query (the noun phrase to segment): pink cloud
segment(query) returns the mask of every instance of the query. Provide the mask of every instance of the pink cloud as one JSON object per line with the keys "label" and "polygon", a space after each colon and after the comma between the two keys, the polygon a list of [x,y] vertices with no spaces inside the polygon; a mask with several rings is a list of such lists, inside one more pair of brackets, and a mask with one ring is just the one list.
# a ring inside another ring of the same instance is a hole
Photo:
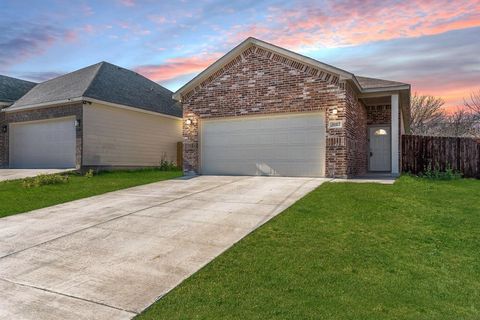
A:
{"label": "pink cloud", "polygon": [[78,38],[77,33],[74,31],[66,31],[64,35],[64,40],[68,42],[75,42]]}
{"label": "pink cloud", "polygon": [[121,0],[120,3],[125,6],[130,7],[131,7],[135,6],[135,0]]}
{"label": "pink cloud", "polygon": [[388,40],[399,38],[433,35],[453,30],[480,26],[480,2],[476,1],[420,0],[406,2],[386,1],[382,2],[367,0],[348,0],[320,6],[315,2],[293,8],[270,8],[266,24],[245,25],[226,31],[226,37],[231,42],[236,43],[249,36],[255,36],[292,49],[298,49],[302,47],[334,47],[363,44],[370,42]]}
{"label": "pink cloud", "polygon": [[163,24],[167,22],[167,20],[165,16],[156,15],[152,15],[148,17],[151,21],[157,24]]}
{"label": "pink cloud", "polygon": [[168,59],[165,63],[158,65],[146,65],[135,68],[135,71],[154,81],[163,81],[170,80],[183,75],[201,72],[207,67],[216,61],[221,55],[220,53],[212,53],[208,55],[189,57],[174,58]]}

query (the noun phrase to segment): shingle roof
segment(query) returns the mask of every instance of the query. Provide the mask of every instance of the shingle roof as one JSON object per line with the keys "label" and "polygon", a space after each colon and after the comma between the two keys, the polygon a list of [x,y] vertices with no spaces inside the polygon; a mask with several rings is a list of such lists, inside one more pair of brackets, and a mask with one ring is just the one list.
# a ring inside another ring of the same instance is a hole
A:
{"label": "shingle roof", "polygon": [[408,84],[400,82],[395,81],[372,78],[368,77],[356,76],[356,78],[363,89],[385,88],[392,87],[400,86],[404,85],[408,85]]}
{"label": "shingle roof", "polygon": [[0,102],[12,103],[20,98],[37,84],[32,82],[1,75],[0,76]]}
{"label": "shingle roof", "polygon": [[90,98],[169,115],[182,117],[182,110],[172,98],[172,92],[156,83],[130,70],[105,62],[101,62],[76,71],[75,71],[39,84],[9,108],[9,110],[21,109],[25,107],[52,102],[69,100],[76,98]]}

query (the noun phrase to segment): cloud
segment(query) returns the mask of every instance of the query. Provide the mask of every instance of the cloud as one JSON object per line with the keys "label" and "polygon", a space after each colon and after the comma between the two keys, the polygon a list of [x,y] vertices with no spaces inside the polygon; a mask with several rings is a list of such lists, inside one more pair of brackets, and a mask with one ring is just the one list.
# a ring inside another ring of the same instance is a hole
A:
{"label": "cloud", "polygon": [[265,21],[253,24],[249,23],[241,25],[226,31],[225,36],[232,43],[238,42],[249,36],[255,36],[292,49],[348,46],[400,38],[408,38],[439,34],[449,31],[480,26],[480,2],[475,0],[465,1],[434,0],[401,1],[387,0],[382,2],[370,0],[346,0],[329,2],[321,4],[317,1],[307,1],[300,5],[296,3],[290,7],[283,6],[275,7],[270,7]]}
{"label": "cloud", "polygon": [[480,57],[479,53],[480,33],[480,27],[453,31],[436,35],[413,38],[399,39],[357,46],[318,51],[310,54],[314,58],[347,70],[356,74],[405,82],[412,84],[412,91],[421,94],[427,94],[442,97],[446,102],[446,106],[450,108],[456,106],[463,105],[463,97],[467,97],[472,90],[480,85]]}
{"label": "cloud", "polygon": [[45,72],[34,72],[22,73],[18,75],[17,76],[17,77],[35,82],[43,82],[57,77],[62,75],[66,73],[67,72],[61,72],[47,71]]}
{"label": "cloud", "polygon": [[154,81],[170,81],[174,79],[188,74],[192,74],[200,72],[213,63],[222,55],[218,53],[210,53],[212,54],[189,57],[184,57],[167,59],[164,63],[156,65],[145,65],[137,67],[133,70]]}
{"label": "cloud", "polygon": [[125,6],[127,7],[131,7],[135,6],[135,0],[120,0],[120,3]]}
{"label": "cloud", "polygon": [[0,68],[5,68],[9,66],[20,62],[32,56],[42,54],[48,47],[52,46],[55,42],[63,40],[69,41],[73,41],[76,37],[75,33],[70,30],[65,30],[48,25],[40,25],[36,24],[22,23],[21,26],[15,24],[2,26],[2,31],[0,34]]}

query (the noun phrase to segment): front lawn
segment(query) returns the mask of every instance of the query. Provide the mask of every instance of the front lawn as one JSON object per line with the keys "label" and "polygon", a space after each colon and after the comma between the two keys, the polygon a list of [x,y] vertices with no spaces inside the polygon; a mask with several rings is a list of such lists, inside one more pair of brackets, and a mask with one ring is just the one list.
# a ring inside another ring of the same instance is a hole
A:
{"label": "front lawn", "polygon": [[64,184],[48,185],[30,188],[23,188],[21,180],[0,182],[0,217],[3,217],[32,210],[50,206],[74,200],[101,194],[108,192],[140,185],[173,178],[183,175],[181,171],[164,171],[149,169],[145,170],[108,172],[104,172],[89,178],[75,174],[70,174],[69,182]]}
{"label": "front lawn", "polygon": [[339,183],[326,183],[274,219],[241,241],[141,314],[137,319],[386,319],[480,319],[480,180],[433,181],[403,177],[394,185]]}

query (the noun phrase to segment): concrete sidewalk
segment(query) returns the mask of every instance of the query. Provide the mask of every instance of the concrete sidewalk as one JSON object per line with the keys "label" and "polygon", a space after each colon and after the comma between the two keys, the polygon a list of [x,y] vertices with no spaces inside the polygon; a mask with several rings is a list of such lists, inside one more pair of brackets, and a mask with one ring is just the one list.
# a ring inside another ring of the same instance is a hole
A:
{"label": "concrete sidewalk", "polygon": [[309,178],[202,176],[189,179],[175,179],[123,190],[0,219],[0,319],[128,319],[133,317],[242,238],[329,179]]}

